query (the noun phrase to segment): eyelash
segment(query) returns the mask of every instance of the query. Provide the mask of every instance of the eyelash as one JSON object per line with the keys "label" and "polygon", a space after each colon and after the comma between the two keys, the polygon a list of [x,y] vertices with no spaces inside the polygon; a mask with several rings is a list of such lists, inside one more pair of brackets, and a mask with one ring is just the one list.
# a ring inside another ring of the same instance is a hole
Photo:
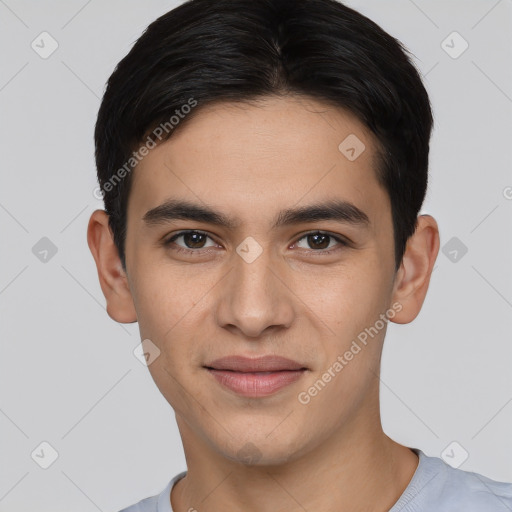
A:
{"label": "eyelash", "polygon": [[[339,243],[343,247],[348,247],[349,243],[343,239],[328,232],[321,231],[317,230],[318,231],[312,231],[304,234],[292,244],[294,245],[310,235],[325,235]],[[198,230],[185,230],[176,234],[164,241],[164,246],[169,247],[175,240],[184,235],[193,233],[203,235],[211,239],[210,235],[208,233]],[[203,250],[205,248],[194,249],[190,249],[177,246],[172,248],[175,252],[190,254],[197,253]],[[324,255],[328,255],[340,250],[340,246],[336,248],[327,250],[318,250],[310,249],[309,252],[318,253]]]}

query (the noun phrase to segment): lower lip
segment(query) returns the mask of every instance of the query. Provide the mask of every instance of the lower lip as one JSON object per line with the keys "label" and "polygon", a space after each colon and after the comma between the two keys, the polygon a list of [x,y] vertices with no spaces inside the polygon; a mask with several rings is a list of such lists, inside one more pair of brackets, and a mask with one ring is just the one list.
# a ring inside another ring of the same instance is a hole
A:
{"label": "lower lip", "polygon": [[220,384],[242,396],[253,397],[262,397],[270,395],[300,379],[306,370],[291,370],[287,371],[248,373],[221,370],[207,369],[215,378]]}

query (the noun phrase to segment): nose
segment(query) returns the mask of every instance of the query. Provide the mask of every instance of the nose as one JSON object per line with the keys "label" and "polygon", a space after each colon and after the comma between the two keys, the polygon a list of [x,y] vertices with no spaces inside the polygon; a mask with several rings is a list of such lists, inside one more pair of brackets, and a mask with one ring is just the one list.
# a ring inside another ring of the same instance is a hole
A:
{"label": "nose", "polygon": [[261,337],[265,331],[276,330],[290,327],[294,316],[293,293],[287,285],[286,272],[287,267],[286,263],[272,258],[268,250],[264,250],[254,261],[249,262],[237,254],[233,254],[233,267],[226,277],[225,283],[221,290],[216,309],[216,317],[218,324],[222,327],[233,331],[237,331],[246,337],[255,338]]}

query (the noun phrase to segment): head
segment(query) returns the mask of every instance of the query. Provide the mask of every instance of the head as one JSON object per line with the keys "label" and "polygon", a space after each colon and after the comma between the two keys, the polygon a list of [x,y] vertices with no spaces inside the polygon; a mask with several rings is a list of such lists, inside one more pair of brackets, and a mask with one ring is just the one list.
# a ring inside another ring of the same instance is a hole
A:
{"label": "head", "polygon": [[[378,371],[387,322],[411,322],[421,309],[439,246],[437,225],[431,216],[418,216],[427,188],[429,139],[433,120],[427,93],[404,47],[370,20],[333,0],[189,0],[152,23],[110,76],[98,116],[95,134],[98,177],[106,210],[93,212],[87,238],[95,259],[109,314],[116,322],[138,322],[142,339],[149,339],[157,357],[148,365],[155,382],[176,412],[182,436],[199,438],[206,449],[231,459],[242,460],[248,442],[257,447],[259,464],[273,464],[301,456],[336,432],[365,424],[378,416]],[[206,368],[213,360],[233,354],[249,357],[272,354],[293,359],[306,368],[298,381],[269,396],[256,398],[238,395],[218,384]],[[290,409],[292,420],[282,421]]]}

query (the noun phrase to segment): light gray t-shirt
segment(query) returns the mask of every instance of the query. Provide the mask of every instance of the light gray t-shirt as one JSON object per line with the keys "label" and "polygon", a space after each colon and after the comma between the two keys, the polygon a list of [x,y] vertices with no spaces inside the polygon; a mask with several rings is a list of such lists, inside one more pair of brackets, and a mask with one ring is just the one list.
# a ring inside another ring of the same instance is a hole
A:
{"label": "light gray t-shirt", "polygon": [[[419,464],[410,482],[396,503],[391,507],[390,512],[512,512],[512,483],[497,482],[474,472],[467,472],[460,469],[455,469],[438,457],[427,456],[419,449],[411,448],[419,457]],[[146,498],[119,512],[172,512],[170,497],[171,489],[177,481],[186,475],[186,470],[173,477],[163,491],[158,495]]]}

